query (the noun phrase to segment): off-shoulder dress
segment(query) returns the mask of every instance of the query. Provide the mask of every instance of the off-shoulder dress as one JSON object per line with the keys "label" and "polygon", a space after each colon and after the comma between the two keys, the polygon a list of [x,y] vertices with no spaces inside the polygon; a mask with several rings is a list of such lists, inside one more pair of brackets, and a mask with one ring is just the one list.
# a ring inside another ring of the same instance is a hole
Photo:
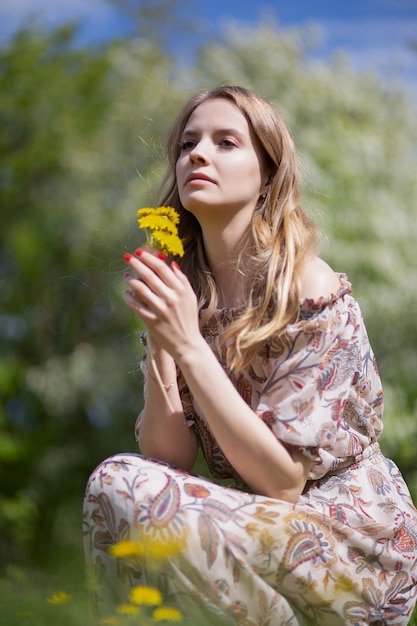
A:
{"label": "off-shoulder dress", "polygon": [[[127,603],[131,587],[147,585],[160,589],[165,603],[180,610],[185,624],[262,626],[299,625],[406,626],[417,596],[417,514],[406,485],[396,465],[382,454],[378,441],[382,431],[383,394],[379,374],[358,304],[351,294],[351,286],[345,275],[340,276],[340,292],[326,299],[302,301],[298,321],[288,327],[283,335],[265,343],[250,367],[232,380],[242,397],[286,447],[299,450],[314,461],[304,492],[294,504],[252,493],[235,472],[212,435],[207,422],[178,371],[178,381],[186,419],[197,434],[207,466],[214,480],[191,474],[138,454],[118,454],[103,462],[90,476],[85,497],[84,517],[85,549],[88,562],[100,574],[101,585],[97,594],[103,608],[109,599],[117,605]],[[228,374],[220,335],[237,311],[220,309],[201,332]],[[108,552],[111,545],[132,541],[152,547],[117,558]],[[166,557],[159,559],[152,550],[159,545]],[[142,362],[146,386],[146,361]],[[229,478],[232,484],[216,480]]]}

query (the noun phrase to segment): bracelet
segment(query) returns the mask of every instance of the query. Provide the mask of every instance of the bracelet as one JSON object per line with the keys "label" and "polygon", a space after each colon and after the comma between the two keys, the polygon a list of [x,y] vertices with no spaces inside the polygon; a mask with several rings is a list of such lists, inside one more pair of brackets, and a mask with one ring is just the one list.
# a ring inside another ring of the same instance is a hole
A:
{"label": "bracelet", "polygon": [[[162,387],[166,390],[164,391],[169,391],[169,389],[175,385],[176,381],[176,379],[174,379],[167,384],[163,384],[162,382]],[[159,383],[156,378],[149,373],[148,374],[149,378],[150,378],[155,382],[159,384]]]}
{"label": "bracelet", "polygon": [[173,380],[167,384],[162,384],[163,388],[167,391],[172,387],[173,387],[176,381],[177,380]]}

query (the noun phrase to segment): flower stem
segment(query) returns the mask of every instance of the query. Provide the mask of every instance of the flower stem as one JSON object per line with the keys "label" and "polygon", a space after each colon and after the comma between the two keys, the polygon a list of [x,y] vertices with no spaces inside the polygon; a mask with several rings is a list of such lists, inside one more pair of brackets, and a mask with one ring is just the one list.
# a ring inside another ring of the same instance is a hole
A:
{"label": "flower stem", "polygon": [[163,395],[171,412],[174,412],[174,410],[160,375],[158,367],[156,363],[154,354],[150,338],[149,337],[148,346],[148,353],[152,370],[154,377],[159,385]]}

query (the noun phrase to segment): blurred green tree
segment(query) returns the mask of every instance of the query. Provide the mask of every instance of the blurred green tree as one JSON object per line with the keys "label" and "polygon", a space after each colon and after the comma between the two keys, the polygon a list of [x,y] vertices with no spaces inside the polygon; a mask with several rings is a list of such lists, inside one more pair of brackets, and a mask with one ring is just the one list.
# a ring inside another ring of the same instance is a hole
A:
{"label": "blurred green tree", "polygon": [[[79,227],[66,184],[66,155],[72,136],[92,136],[107,105],[103,84],[108,62],[100,56],[72,50],[73,29],[64,27],[47,38],[40,33],[27,30],[19,32],[12,43],[0,52],[0,200],[2,208],[2,227],[0,236],[1,274],[1,324],[0,391],[2,399],[0,413],[0,460],[2,464],[0,475],[0,562],[4,563],[20,549],[41,544],[32,540],[50,532],[53,512],[60,499],[54,473],[59,482],[77,461],[86,441],[74,442],[86,420],[86,407],[81,412],[79,400],[70,390],[74,384],[60,366],[77,344],[78,349],[72,361],[74,373],[85,367],[88,354],[84,343],[90,321],[96,312],[95,288],[79,289],[85,279],[85,251],[79,245]],[[54,378],[36,376],[37,369],[44,366]],[[42,393],[49,384],[52,394],[47,402]],[[91,395],[83,380],[79,380],[84,396]],[[72,419],[63,419],[71,404]]]}
{"label": "blurred green tree", "polygon": [[154,128],[164,130],[176,100],[167,83],[171,63],[150,43],[113,45],[105,50],[77,49],[73,45],[75,29],[63,27],[51,35],[29,30],[21,31],[0,54],[0,200],[2,208],[2,226],[0,238],[1,273],[0,362],[0,564],[20,558],[28,552],[37,559],[48,554],[47,546],[65,544],[59,529],[73,522],[79,531],[82,494],[88,473],[104,457],[121,448],[136,450],[132,435],[133,421],[141,403],[140,376],[129,376],[129,370],[137,371],[138,346],[132,340],[133,327],[121,297],[124,250],[138,245],[139,234],[134,224],[136,208],[150,199],[151,180],[158,177],[160,144]]}

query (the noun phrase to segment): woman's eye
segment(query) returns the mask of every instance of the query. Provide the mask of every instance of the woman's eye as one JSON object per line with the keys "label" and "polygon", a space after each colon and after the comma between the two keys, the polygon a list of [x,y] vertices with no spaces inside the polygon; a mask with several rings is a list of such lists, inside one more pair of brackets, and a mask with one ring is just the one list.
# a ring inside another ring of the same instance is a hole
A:
{"label": "woman's eye", "polygon": [[236,143],[232,140],[228,139],[223,139],[222,141],[221,139],[220,145],[226,148],[232,148],[236,147]]}
{"label": "woman's eye", "polygon": [[195,142],[194,142],[190,140],[185,140],[181,142],[180,143],[180,150],[183,151],[189,150],[193,148],[195,146]]}

